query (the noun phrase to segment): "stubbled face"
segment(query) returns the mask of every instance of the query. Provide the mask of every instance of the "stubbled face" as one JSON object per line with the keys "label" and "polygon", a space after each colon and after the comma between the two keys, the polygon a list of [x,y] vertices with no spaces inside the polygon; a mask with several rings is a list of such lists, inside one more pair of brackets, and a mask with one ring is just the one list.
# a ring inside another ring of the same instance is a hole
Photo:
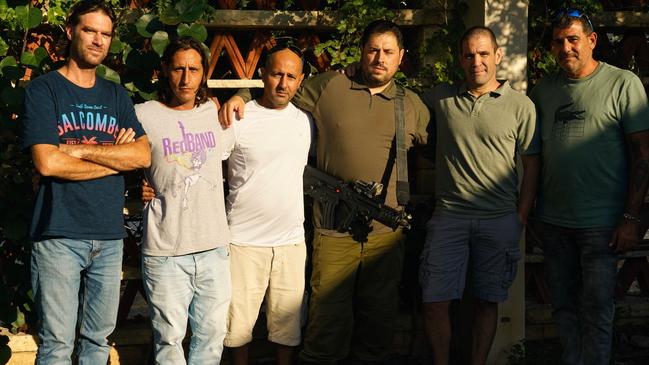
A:
{"label": "stubbled face", "polygon": [[304,77],[301,58],[295,53],[288,49],[284,49],[271,54],[266,68],[262,68],[262,78],[264,85],[264,93],[260,101],[261,105],[267,108],[276,109],[282,109],[287,106],[297,91]]}
{"label": "stubbled face", "polygon": [[169,64],[165,65],[164,70],[168,78],[169,85],[174,95],[169,106],[178,109],[192,109],[195,105],[195,97],[202,83],[204,75],[204,70],[201,61],[201,54],[194,49],[178,50],[173,56]]}
{"label": "stubbled face", "polygon": [[494,49],[494,45],[489,34],[480,32],[474,34],[463,42],[460,58],[460,63],[465,75],[468,89],[479,89],[484,86],[497,82],[496,77],[496,69],[502,58],[502,49]]}
{"label": "stubbled face", "polygon": [[98,66],[104,59],[107,55],[111,44],[113,24],[109,16],[100,11],[88,13],[80,16],[78,24],[74,27],[70,26],[66,26],[66,33],[67,37],[70,42],[70,57],[82,68],[93,68]]}
{"label": "stubbled face", "polygon": [[386,33],[378,33],[370,36],[367,42],[363,45],[361,57],[361,71],[365,81],[369,87],[378,87],[388,84],[398,69],[405,51],[399,48],[398,42],[396,36],[391,32]]}
{"label": "stubbled face", "polygon": [[593,49],[596,47],[597,35],[594,31],[587,35],[580,21],[576,20],[571,23],[569,27],[564,28],[554,27],[551,45],[551,51],[560,66],[570,78],[578,78],[586,76],[588,72],[588,66],[593,60]]}

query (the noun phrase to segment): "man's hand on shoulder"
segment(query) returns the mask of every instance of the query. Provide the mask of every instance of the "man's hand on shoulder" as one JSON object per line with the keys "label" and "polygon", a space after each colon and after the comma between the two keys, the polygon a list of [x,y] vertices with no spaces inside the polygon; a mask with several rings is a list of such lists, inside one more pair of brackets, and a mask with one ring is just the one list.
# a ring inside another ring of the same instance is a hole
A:
{"label": "man's hand on shoulder", "polygon": [[241,120],[244,116],[244,111],[245,101],[239,96],[235,95],[223,104],[219,110],[218,114],[219,118],[219,123],[225,128],[230,127],[235,120]]}

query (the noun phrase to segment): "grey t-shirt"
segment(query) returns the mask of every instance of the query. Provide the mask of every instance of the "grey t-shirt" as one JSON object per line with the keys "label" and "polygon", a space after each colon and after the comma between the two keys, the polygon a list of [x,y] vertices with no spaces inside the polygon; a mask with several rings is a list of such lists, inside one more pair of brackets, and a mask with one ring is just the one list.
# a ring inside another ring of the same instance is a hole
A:
{"label": "grey t-shirt", "polygon": [[203,251],[228,244],[230,239],[225,210],[222,169],[222,160],[227,158],[234,145],[234,137],[232,131],[222,129],[217,120],[217,109],[214,103],[209,101],[191,110],[173,110],[156,101],[150,101],[135,106],[136,113],[146,132],[151,145],[152,159],[151,167],[146,170],[147,179],[156,192],[156,197],[145,206],[143,219],[145,225],[142,249],[143,254],[154,256],[176,256]]}

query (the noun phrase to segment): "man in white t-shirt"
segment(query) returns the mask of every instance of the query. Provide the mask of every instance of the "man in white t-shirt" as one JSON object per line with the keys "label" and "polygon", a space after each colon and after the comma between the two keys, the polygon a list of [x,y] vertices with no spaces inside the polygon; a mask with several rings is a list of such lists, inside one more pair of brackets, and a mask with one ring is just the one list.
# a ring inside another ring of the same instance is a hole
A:
{"label": "man in white t-shirt", "polygon": [[[231,236],[230,259],[232,295],[228,318],[228,329],[224,344],[231,349],[231,360],[234,365],[248,364],[248,345],[252,339],[252,330],[257,319],[262,303],[266,297],[266,312],[269,340],[277,345],[277,364],[291,364],[294,349],[301,341],[301,330],[306,254],[304,229],[303,174],[312,138],[312,125],[310,116],[290,103],[303,78],[301,50],[289,45],[278,45],[269,51],[265,66],[262,70],[264,92],[261,98],[245,104],[245,118],[232,125],[235,142],[228,161],[229,194],[226,200],[226,207]],[[150,200],[155,192],[148,187],[143,187],[143,200]]]}
{"label": "man in white t-shirt", "polygon": [[294,348],[302,341],[300,328],[304,289],[304,274],[306,255],[304,228],[303,184],[302,177],[311,141],[310,116],[290,103],[303,78],[301,50],[289,45],[278,45],[269,51],[265,67],[261,69],[264,88],[262,97],[245,104],[245,118],[233,124],[235,145],[228,162],[228,180],[230,191],[226,203],[232,239],[230,247],[231,251],[232,294],[225,345],[231,349],[233,365],[248,364],[248,345],[252,339],[252,330],[257,319],[262,302],[266,297],[266,312],[269,340],[277,345],[277,364],[291,364]]}
{"label": "man in white t-shirt", "polygon": [[[232,283],[232,293],[225,346],[230,347],[233,365],[248,364],[248,345],[252,339],[252,332],[262,303],[266,297],[266,314],[269,340],[277,345],[277,363],[281,365],[292,363],[294,347],[300,344],[306,255],[304,232],[304,207],[302,177],[312,139],[312,125],[310,116],[290,103],[304,76],[301,50],[289,45],[278,45],[270,50],[262,74],[264,92],[261,98],[246,103],[246,117],[232,125],[235,141],[228,163],[228,182],[230,192],[225,201],[231,237],[230,254],[230,267]],[[146,186],[143,190],[143,200],[150,200],[155,192]],[[177,194],[184,194],[185,189],[179,189]]]}

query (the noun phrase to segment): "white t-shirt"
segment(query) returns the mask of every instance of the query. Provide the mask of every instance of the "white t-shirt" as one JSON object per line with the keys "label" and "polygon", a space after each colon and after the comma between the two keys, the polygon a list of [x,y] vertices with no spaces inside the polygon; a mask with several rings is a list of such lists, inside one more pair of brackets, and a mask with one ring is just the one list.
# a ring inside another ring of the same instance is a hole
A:
{"label": "white t-shirt", "polygon": [[312,138],[312,125],[310,116],[291,104],[280,110],[263,108],[253,99],[245,105],[245,118],[234,122],[235,146],[228,161],[228,172],[229,194],[227,198],[227,210],[233,244],[245,246],[279,246],[304,242],[304,227],[303,174]]}
{"label": "white t-shirt", "polygon": [[147,134],[151,146],[152,160],[151,167],[146,170],[147,179],[156,192],[156,197],[145,206],[143,220],[145,225],[142,249],[143,254],[155,256],[176,256],[203,251],[228,244],[230,237],[225,211],[222,169],[222,160],[227,158],[234,145],[233,131],[229,129],[222,129],[218,122],[216,105],[210,101],[190,110],[173,110],[156,101],[151,101],[135,106],[136,113]]}

